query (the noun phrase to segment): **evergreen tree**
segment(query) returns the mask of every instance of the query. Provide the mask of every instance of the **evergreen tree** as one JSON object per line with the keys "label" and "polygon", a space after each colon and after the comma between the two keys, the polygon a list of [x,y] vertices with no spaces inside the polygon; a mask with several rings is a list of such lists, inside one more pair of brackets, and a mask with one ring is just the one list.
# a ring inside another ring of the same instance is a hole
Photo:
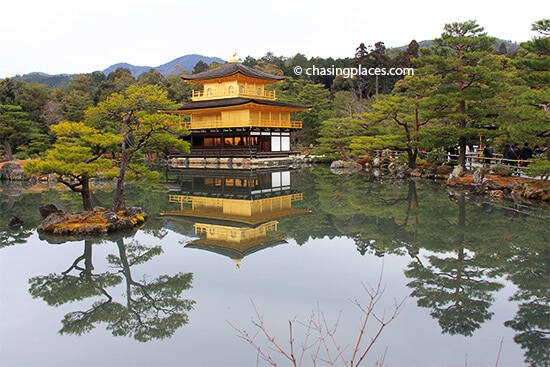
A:
{"label": "evergreen tree", "polygon": [[508,51],[504,42],[501,42],[498,49],[496,53],[499,55],[508,55]]}
{"label": "evergreen tree", "polygon": [[47,145],[47,136],[40,133],[40,128],[37,123],[29,119],[28,113],[22,111],[22,107],[11,105],[0,105],[0,142],[3,148],[3,158],[9,160],[14,160],[14,153],[20,152],[37,153]]}
{"label": "evergreen tree", "polygon": [[505,66],[498,57],[492,54],[494,38],[488,36],[475,21],[469,21],[458,23],[446,24],[442,36],[435,40],[436,45],[427,51],[425,56],[416,60],[417,67],[414,78],[422,79],[422,88],[430,91],[430,104],[437,105],[432,118],[438,118],[439,122],[450,128],[429,131],[431,133],[449,135],[458,141],[459,149],[458,164],[465,169],[466,159],[466,144],[469,139],[477,137],[483,130],[479,128],[488,120],[492,119],[491,110],[495,105],[494,99],[505,88],[502,84],[502,71]]}
{"label": "evergreen tree", "polygon": [[[352,60],[352,66],[357,68],[361,66],[362,67],[367,67],[369,52],[369,48],[362,42],[356,49],[353,62]],[[355,77],[356,89],[359,99],[359,100],[363,100],[367,95],[365,89],[368,83],[368,76],[364,75],[359,75]]]}
{"label": "evergreen tree", "polygon": [[413,60],[419,57],[419,51],[420,47],[416,40],[412,40],[409,44],[402,57],[401,62],[401,67],[404,67],[408,68],[413,67]]}
{"label": "evergreen tree", "polygon": [[90,180],[95,177],[107,177],[114,175],[112,160],[104,158],[104,154],[110,150],[120,142],[120,137],[114,134],[89,127],[80,122],[70,122],[64,121],[50,127],[51,131],[56,135],[56,141],[51,149],[42,160],[27,163],[24,168],[29,173],[42,173],[46,174],[55,173],[58,181],[72,190],[81,194],[84,210],[92,210]]}
{"label": "evergreen tree", "polygon": [[119,135],[121,140],[119,148],[120,153],[119,170],[115,197],[113,201],[112,210],[117,211],[122,207],[125,178],[132,159],[142,156],[143,152],[151,143],[156,136],[157,141],[162,138],[163,145],[167,144],[178,149],[186,149],[187,145],[179,138],[187,133],[182,123],[182,119],[177,115],[166,113],[177,109],[178,105],[167,98],[168,93],[155,86],[138,87],[133,85],[121,93],[115,93],[106,100],[99,103],[97,107],[90,108],[86,114],[86,122],[97,129]]}
{"label": "evergreen tree", "polygon": [[517,70],[519,78],[515,82],[509,94],[508,108],[502,111],[507,123],[502,127],[509,135],[520,141],[528,141],[533,145],[546,145],[547,160],[550,161],[550,35],[550,20],[544,19],[533,24],[532,29],[537,31],[541,35],[535,37],[530,41],[522,43],[513,62]]}
{"label": "evergreen tree", "polygon": [[203,61],[201,60],[199,60],[195,65],[192,71],[192,74],[196,74],[207,70],[209,69],[209,65]]}

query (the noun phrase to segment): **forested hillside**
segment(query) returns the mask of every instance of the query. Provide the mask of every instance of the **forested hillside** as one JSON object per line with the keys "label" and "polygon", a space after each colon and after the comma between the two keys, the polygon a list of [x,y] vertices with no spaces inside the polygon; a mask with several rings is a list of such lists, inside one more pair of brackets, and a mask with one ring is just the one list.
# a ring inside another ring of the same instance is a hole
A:
{"label": "forested hillside", "polygon": [[[358,159],[377,149],[393,148],[403,151],[409,166],[414,168],[420,152],[440,151],[457,144],[462,150],[471,141],[491,144],[496,152],[502,151],[506,145],[527,142],[546,151],[546,158],[550,161],[550,86],[550,19],[533,23],[533,38],[518,45],[502,42],[486,34],[481,26],[474,21],[448,24],[439,38],[420,44],[413,40],[404,48],[387,49],[382,40],[373,45],[358,44],[348,58],[308,58],[301,53],[291,56],[277,56],[270,52],[260,58],[246,57],[240,62],[265,72],[286,76],[285,81],[274,86],[279,100],[313,105],[312,109],[300,113],[295,119],[303,121],[303,130],[296,134],[295,147],[314,147],[316,153],[347,160]],[[176,105],[188,101],[194,86],[183,82],[178,73],[169,72],[182,66],[177,59],[156,69],[135,71],[129,67],[119,67],[106,73],[100,72],[58,77],[64,80],[51,83],[41,74],[0,80],[0,136],[1,152],[5,159],[42,157],[56,140],[56,135],[50,127],[63,121],[86,122],[88,112],[112,96],[123,93],[130,87],[156,86],[166,93],[168,99]],[[318,69],[359,68],[414,68],[414,75],[359,75],[355,76],[296,73],[313,67]],[[199,60],[190,72],[198,72],[220,65],[215,61],[210,64]]]}

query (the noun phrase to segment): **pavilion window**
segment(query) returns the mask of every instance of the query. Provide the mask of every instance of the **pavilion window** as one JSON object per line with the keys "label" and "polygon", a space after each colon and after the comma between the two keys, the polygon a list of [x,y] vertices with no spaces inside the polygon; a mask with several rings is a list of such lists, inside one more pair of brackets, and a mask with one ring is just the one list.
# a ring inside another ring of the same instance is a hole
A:
{"label": "pavilion window", "polygon": [[289,151],[290,149],[290,136],[282,136],[281,139],[281,150],[284,151]]}
{"label": "pavilion window", "polygon": [[206,147],[217,146],[221,146],[221,138],[217,137],[206,137],[208,138],[204,138],[204,146]]}
{"label": "pavilion window", "polygon": [[281,137],[279,136],[272,136],[271,139],[271,151],[281,151]]}

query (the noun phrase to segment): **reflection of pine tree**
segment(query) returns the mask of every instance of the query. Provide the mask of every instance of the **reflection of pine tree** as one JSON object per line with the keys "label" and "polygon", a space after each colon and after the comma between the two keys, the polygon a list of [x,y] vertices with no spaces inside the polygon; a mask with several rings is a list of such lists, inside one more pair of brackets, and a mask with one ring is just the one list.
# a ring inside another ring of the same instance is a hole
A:
{"label": "reflection of pine tree", "polygon": [[370,242],[368,241],[363,240],[360,236],[361,235],[357,235],[353,237],[354,242],[357,248],[357,250],[360,254],[364,256],[367,252],[370,246]]}
{"label": "reflection of pine tree", "polygon": [[[15,198],[21,198],[21,194],[24,188],[23,182],[0,181],[0,248],[21,244],[25,244],[27,239],[32,234],[32,230],[26,229],[27,222],[30,222],[27,216],[21,216],[22,213],[28,213],[28,207],[21,211],[21,202]],[[25,226],[19,226],[19,228],[10,227],[10,222],[14,219],[16,219]]]}
{"label": "reflection of pine tree", "polygon": [[143,280],[139,282],[133,279],[131,273],[131,267],[145,262],[162,252],[161,246],[157,246],[152,248],[140,245],[137,241],[126,246],[122,239],[116,242],[119,249],[119,256],[109,255],[109,262],[113,265],[119,267],[126,280],[126,291],[127,305],[123,317],[110,327],[114,335],[133,335],[136,340],[144,342],[154,339],[163,339],[171,336],[180,327],[188,323],[187,311],[192,309],[195,301],[179,298],[180,294],[191,287],[192,273],[179,273],[173,276],[162,275],[152,281]]}
{"label": "reflection of pine tree", "polygon": [[29,238],[33,232],[31,230],[17,229],[8,229],[10,228],[4,230],[0,230],[0,248],[5,247],[11,246],[19,244],[23,244],[27,243],[28,236]]}
{"label": "reflection of pine tree", "polygon": [[465,249],[461,248],[456,251],[456,257],[444,257],[435,255],[428,257],[430,265],[426,267],[418,262],[414,262],[409,265],[409,269],[405,272],[406,276],[415,279],[408,283],[409,287],[413,288],[412,296],[417,297],[418,306],[432,308],[431,316],[437,319],[444,333],[471,336],[475,330],[479,328],[481,324],[492,317],[493,313],[488,310],[495,298],[490,294],[497,291],[504,286],[499,283],[485,280],[486,270],[476,265],[476,258],[468,258]]}
{"label": "reflection of pine tree", "polygon": [[516,331],[514,339],[525,350],[525,361],[532,366],[550,366],[550,250],[544,247],[547,241],[541,241],[539,245],[531,243],[525,244],[519,244],[519,248],[515,249],[514,254],[508,262],[510,278],[520,289],[510,298],[514,301],[520,301],[518,312],[512,320],[506,321],[505,325]]}
{"label": "reflection of pine tree", "polygon": [[[125,245],[123,239],[118,239],[118,255],[109,255],[108,260],[111,265],[118,268],[118,272],[93,273],[94,267],[92,261],[92,241],[85,241],[84,253],[75,259],[71,266],[60,274],[53,274],[31,278],[29,291],[34,298],[40,297],[49,305],[57,306],[67,303],[92,297],[105,297],[93,303],[89,310],[69,312],[63,319],[61,333],[81,335],[93,329],[95,325],[102,322],[107,323],[107,329],[112,331],[114,336],[132,336],[139,341],[144,342],[154,339],[163,339],[169,337],[181,326],[188,323],[187,311],[191,310],[195,301],[180,298],[182,292],[191,287],[192,273],[179,273],[173,276],[162,275],[152,281],[142,280],[138,282],[132,278],[131,267],[148,261],[163,252],[160,246],[147,247],[135,242]],[[125,279],[126,305],[115,301],[107,289],[120,283]],[[75,271],[79,273],[71,275]]]}
{"label": "reflection of pine tree", "polygon": [[383,257],[386,253],[386,249],[383,247],[376,247],[376,241],[372,239],[367,238],[367,239],[363,238],[363,234],[357,234],[352,237],[357,248],[357,250],[361,255],[365,255],[367,253],[371,253],[378,257]]}
{"label": "reflection of pine tree", "polygon": [[466,211],[465,198],[462,194],[458,199],[458,224],[455,242],[460,246],[454,250],[453,256],[445,256],[444,254],[432,255],[428,257],[429,265],[425,267],[420,261],[409,263],[409,268],[405,273],[407,277],[414,279],[407,285],[413,289],[412,296],[417,297],[418,306],[432,308],[431,316],[437,319],[444,333],[459,334],[470,336],[480,327],[482,323],[491,318],[493,314],[489,309],[494,299],[491,293],[500,290],[504,285],[488,280],[492,269],[486,265],[482,255],[479,259],[460,244],[465,244],[466,232]]}
{"label": "reflection of pine tree", "polygon": [[526,349],[525,356],[526,362],[533,366],[550,366],[550,306],[550,298],[537,298],[533,298],[519,305],[519,309],[514,319],[505,322],[505,325],[514,329],[517,333],[513,339],[524,349]]}

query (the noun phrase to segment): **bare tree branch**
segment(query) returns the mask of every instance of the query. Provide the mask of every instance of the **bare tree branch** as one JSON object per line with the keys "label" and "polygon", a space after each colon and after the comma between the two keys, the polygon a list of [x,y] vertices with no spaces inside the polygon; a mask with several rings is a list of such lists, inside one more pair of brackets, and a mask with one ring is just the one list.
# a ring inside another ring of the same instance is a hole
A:
{"label": "bare tree branch", "polygon": [[[325,364],[331,366],[339,366],[358,367],[364,362],[366,357],[387,326],[394,321],[403,309],[406,298],[400,301],[394,300],[393,311],[387,315],[386,310],[378,313],[377,306],[386,291],[382,283],[383,265],[376,285],[363,284],[363,288],[368,297],[366,305],[355,299],[352,303],[356,305],[362,314],[359,330],[353,349],[349,351],[349,344],[344,344],[336,337],[341,318],[341,312],[334,323],[329,323],[319,305],[316,311],[312,311],[307,322],[301,322],[295,318],[288,321],[288,345],[281,345],[268,330],[263,318],[253,301],[252,303],[255,314],[251,321],[255,331],[254,335],[235,326],[228,321],[229,325],[237,332],[237,336],[244,340],[257,351],[259,357],[273,367],[279,366],[269,353],[273,352],[290,362],[293,367],[299,367],[303,365],[305,355],[310,351],[312,365]],[[298,350],[297,337],[297,324],[305,329],[300,351]],[[366,342],[367,326],[374,321],[378,326]],[[374,366],[382,367],[387,353],[387,347]],[[266,339],[267,347],[262,345],[259,339]],[[351,352],[349,359],[345,356]]]}

